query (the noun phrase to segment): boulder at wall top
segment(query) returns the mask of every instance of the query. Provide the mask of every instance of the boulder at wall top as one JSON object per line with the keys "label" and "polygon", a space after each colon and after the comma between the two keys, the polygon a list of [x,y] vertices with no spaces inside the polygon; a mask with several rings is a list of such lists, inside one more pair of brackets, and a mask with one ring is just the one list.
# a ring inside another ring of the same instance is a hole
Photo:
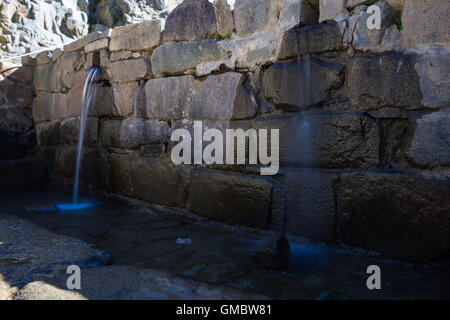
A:
{"label": "boulder at wall top", "polygon": [[81,269],[85,270],[89,268],[106,265],[110,258],[109,254],[103,251],[97,250],[94,246],[77,239],[55,234],[26,220],[20,219],[14,216],[0,215],[0,232],[2,235],[2,262],[0,265],[0,285],[2,280],[9,284],[11,288],[20,288],[40,277],[47,281],[56,275],[63,275],[67,282],[67,267],[71,265],[78,265]]}
{"label": "boulder at wall top", "polygon": [[150,50],[159,45],[160,43],[161,22],[158,20],[149,20],[141,23],[115,28],[112,30],[110,43],[109,47],[111,51],[130,50],[136,51],[143,50]]}
{"label": "boulder at wall top", "polygon": [[415,175],[410,175],[369,172],[342,173],[340,180],[338,195],[338,239],[349,244],[381,252],[387,256],[398,259],[423,263],[439,257],[450,249],[450,235],[448,231],[450,227],[450,179],[443,180]]}
{"label": "boulder at wall top", "polygon": [[207,0],[185,0],[171,12],[166,21],[165,28],[162,34],[162,38],[163,42],[174,41],[184,41],[206,39],[217,38],[217,26],[214,6]]}
{"label": "boulder at wall top", "polygon": [[450,13],[450,3],[447,1],[425,0],[420,1],[410,0],[405,0],[402,17],[402,21],[404,28],[403,32],[406,44],[411,47],[419,47],[429,45],[442,45],[446,46],[450,45],[450,21],[449,17]]}

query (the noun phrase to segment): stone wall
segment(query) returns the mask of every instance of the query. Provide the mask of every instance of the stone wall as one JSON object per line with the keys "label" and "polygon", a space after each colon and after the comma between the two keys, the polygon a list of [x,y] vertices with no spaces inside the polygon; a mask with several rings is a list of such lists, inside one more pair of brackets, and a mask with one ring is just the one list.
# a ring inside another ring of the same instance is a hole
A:
{"label": "stone wall", "polygon": [[[449,3],[445,1],[379,1],[383,19],[382,30],[368,30],[366,8],[377,1],[309,0],[236,0],[233,11],[226,1],[186,0],[170,14],[162,32],[159,21],[154,20],[89,35],[53,52],[46,52],[22,62],[34,68],[34,88],[33,115],[39,145],[50,167],[53,181],[73,177],[82,90],[87,71],[96,64],[102,67],[102,86],[89,116],[82,176],[83,182],[100,189],[164,206],[172,207],[210,219],[265,229],[282,230],[285,224],[289,232],[331,243],[343,243],[377,251],[387,256],[417,262],[426,262],[446,256],[450,249],[450,108],[448,33],[431,15],[449,13]],[[174,165],[169,156],[174,143],[169,138],[174,129],[183,127],[192,130],[194,120],[202,120],[205,128],[280,129],[280,172],[275,176],[260,176],[258,168],[248,165]],[[413,19],[426,22],[423,31],[410,25]]]}
{"label": "stone wall", "polygon": [[46,184],[47,176],[47,169],[43,160],[39,157],[35,131],[32,114],[33,91],[34,91],[32,82],[33,70],[31,67],[21,67],[15,63],[0,62],[0,192],[14,192],[39,188]]}

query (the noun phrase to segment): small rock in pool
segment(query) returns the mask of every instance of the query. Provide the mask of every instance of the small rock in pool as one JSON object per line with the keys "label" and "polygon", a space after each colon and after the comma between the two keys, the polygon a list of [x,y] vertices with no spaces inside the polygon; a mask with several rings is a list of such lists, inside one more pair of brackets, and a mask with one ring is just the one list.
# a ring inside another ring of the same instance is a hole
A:
{"label": "small rock in pool", "polygon": [[60,211],[56,205],[54,204],[45,204],[43,205],[36,205],[27,207],[26,210],[30,212],[47,213],[53,213],[58,212]]}
{"label": "small rock in pool", "polygon": [[267,268],[274,269],[283,269],[287,267],[289,261],[290,255],[290,247],[289,243],[284,234],[277,234],[266,239],[259,247],[256,251],[251,253],[250,256],[252,258],[259,264]]}

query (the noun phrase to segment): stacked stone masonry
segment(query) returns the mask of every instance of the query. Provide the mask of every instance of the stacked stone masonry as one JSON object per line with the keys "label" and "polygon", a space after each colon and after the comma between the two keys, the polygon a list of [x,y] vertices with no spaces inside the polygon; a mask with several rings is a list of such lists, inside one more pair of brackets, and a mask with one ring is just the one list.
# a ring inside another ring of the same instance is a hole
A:
{"label": "stacked stone masonry", "polygon": [[[73,178],[83,85],[88,70],[94,66],[101,66],[102,85],[89,115],[82,176],[83,182],[98,189],[146,201],[153,204],[172,207],[210,219],[264,229],[282,230],[286,224],[288,232],[332,243],[343,243],[381,252],[385,256],[418,262],[432,261],[450,252],[450,86],[448,74],[450,58],[447,19],[438,21],[428,15],[448,15],[450,8],[448,1],[239,0],[232,9],[226,1],[186,0],[167,17],[164,31],[157,19],[89,35],[52,52],[43,52],[33,59],[26,58],[19,70],[21,85],[8,89],[8,81],[15,80],[15,73],[7,74],[1,84],[2,112],[8,111],[5,130],[5,116],[0,118],[1,131],[21,141],[15,150],[22,150],[26,135],[36,132],[40,152],[53,180]],[[171,160],[171,133],[179,127],[192,131],[194,120],[203,120],[204,129],[280,129],[280,172],[274,176],[260,176],[256,167],[249,165],[174,165]],[[377,4],[382,10],[382,30],[366,30],[367,6]],[[25,127],[14,128],[14,117],[22,117],[22,111],[28,120],[19,122]],[[412,27],[411,20],[426,20],[423,30]],[[395,17],[402,17],[403,26],[397,26]]]}

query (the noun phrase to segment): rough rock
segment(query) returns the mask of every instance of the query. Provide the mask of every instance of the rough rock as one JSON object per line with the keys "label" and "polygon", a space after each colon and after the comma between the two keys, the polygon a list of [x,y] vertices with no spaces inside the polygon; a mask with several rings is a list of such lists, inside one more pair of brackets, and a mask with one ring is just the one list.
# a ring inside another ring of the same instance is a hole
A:
{"label": "rough rock", "polygon": [[446,110],[426,115],[418,119],[416,124],[416,128],[408,149],[407,156],[416,164],[423,167],[432,168],[440,166],[450,166],[450,151],[448,146],[450,145],[450,112],[447,110]]}
{"label": "rough rock", "polygon": [[265,97],[269,99],[276,105],[285,110],[295,110],[315,106],[319,104],[325,100],[332,89],[337,89],[343,84],[344,72],[344,66],[340,64],[326,61],[315,58],[306,58],[298,61],[279,63],[271,66],[264,72],[263,79],[263,88]]}
{"label": "rough rock", "polygon": [[111,34],[110,49],[111,51],[130,50],[134,51],[147,50],[151,50],[160,44],[161,23],[160,20],[150,20],[135,24],[121,27],[113,29]]}
{"label": "rough rock", "polygon": [[[165,28],[162,34],[163,42],[176,41],[183,41],[207,39],[216,38],[217,34],[216,18],[213,5],[207,0],[185,0],[171,12],[166,21]],[[189,20],[189,24],[185,22]]]}
{"label": "rough rock", "polygon": [[86,44],[84,48],[85,52],[88,53],[96,51],[101,51],[99,50],[105,49],[109,47],[109,39],[107,38],[102,38],[104,39],[99,39],[97,40]]}
{"label": "rough rock", "polygon": [[165,43],[154,50],[151,58],[151,62],[153,74],[158,77],[165,75],[171,75],[182,74],[195,71],[198,65],[206,63],[229,59],[227,55],[219,46],[218,42],[215,40],[202,40],[200,41],[174,42]]}
{"label": "rough rock", "polygon": [[229,174],[206,170],[193,170],[190,178],[189,191],[188,210],[201,216],[234,224],[239,224],[253,227],[264,228],[268,225],[270,214],[272,185],[263,179],[237,174]]}
{"label": "rough rock", "polygon": [[359,109],[366,110],[385,106],[394,107],[399,107],[407,109],[414,109],[421,105],[422,99],[419,77],[415,69],[416,61],[416,57],[413,55],[398,53],[385,53],[381,54],[371,54],[353,57],[347,66],[347,74],[346,89],[353,105]]}
{"label": "rough rock", "polygon": [[[220,120],[241,119],[252,118],[256,112],[256,101],[252,93],[243,85],[246,76],[239,73],[230,72],[219,75],[210,75],[204,81],[197,80],[192,76],[173,77],[149,80],[145,88],[147,117],[155,119],[180,119],[184,118],[193,119],[201,119],[205,120],[212,119]],[[172,92],[168,96],[167,92]]]}
{"label": "rough rock", "polygon": [[10,216],[2,215],[0,218],[0,228],[3,238],[1,253],[0,273],[3,275],[5,281],[9,282],[11,287],[16,287],[20,288],[37,278],[45,279],[56,274],[65,275],[67,267],[71,265],[77,265],[84,269],[97,266],[105,265],[109,259],[109,255],[80,240],[59,235],[54,234],[25,220]]}
{"label": "rough rock", "polygon": [[427,262],[449,251],[450,246],[450,238],[448,232],[450,225],[448,213],[450,209],[449,181],[410,175],[378,173],[356,173],[345,173],[340,177],[338,220],[338,238],[346,243],[380,252],[389,257],[417,262]]}
{"label": "rough rock", "polygon": [[290,30],[284,34],[279,54],[279,59],[287,59],[295,57],[299,55],[318,53],[339,50],[342,46],[342,35],[338,25],[335,23],[327,23],[329,24],[324,24],[309,26],[295,28]]}
{"label": "rough rock", "polygon": [[1,82],[0,83],[0,103],[13,106],[25,107],[29,106],[32,102],[33,98],[33,88],[31,84],[22,82],[15,80],[13,76],[11,76]]}
{"label": "rough rock", "polygon": [[34,120],[38,122],[41,121],[59,119],[66,117],[68,114],[68,106],[67,95],[58,93],[45,93],[37,96],[33,101],[33,108],[32,106]]}

